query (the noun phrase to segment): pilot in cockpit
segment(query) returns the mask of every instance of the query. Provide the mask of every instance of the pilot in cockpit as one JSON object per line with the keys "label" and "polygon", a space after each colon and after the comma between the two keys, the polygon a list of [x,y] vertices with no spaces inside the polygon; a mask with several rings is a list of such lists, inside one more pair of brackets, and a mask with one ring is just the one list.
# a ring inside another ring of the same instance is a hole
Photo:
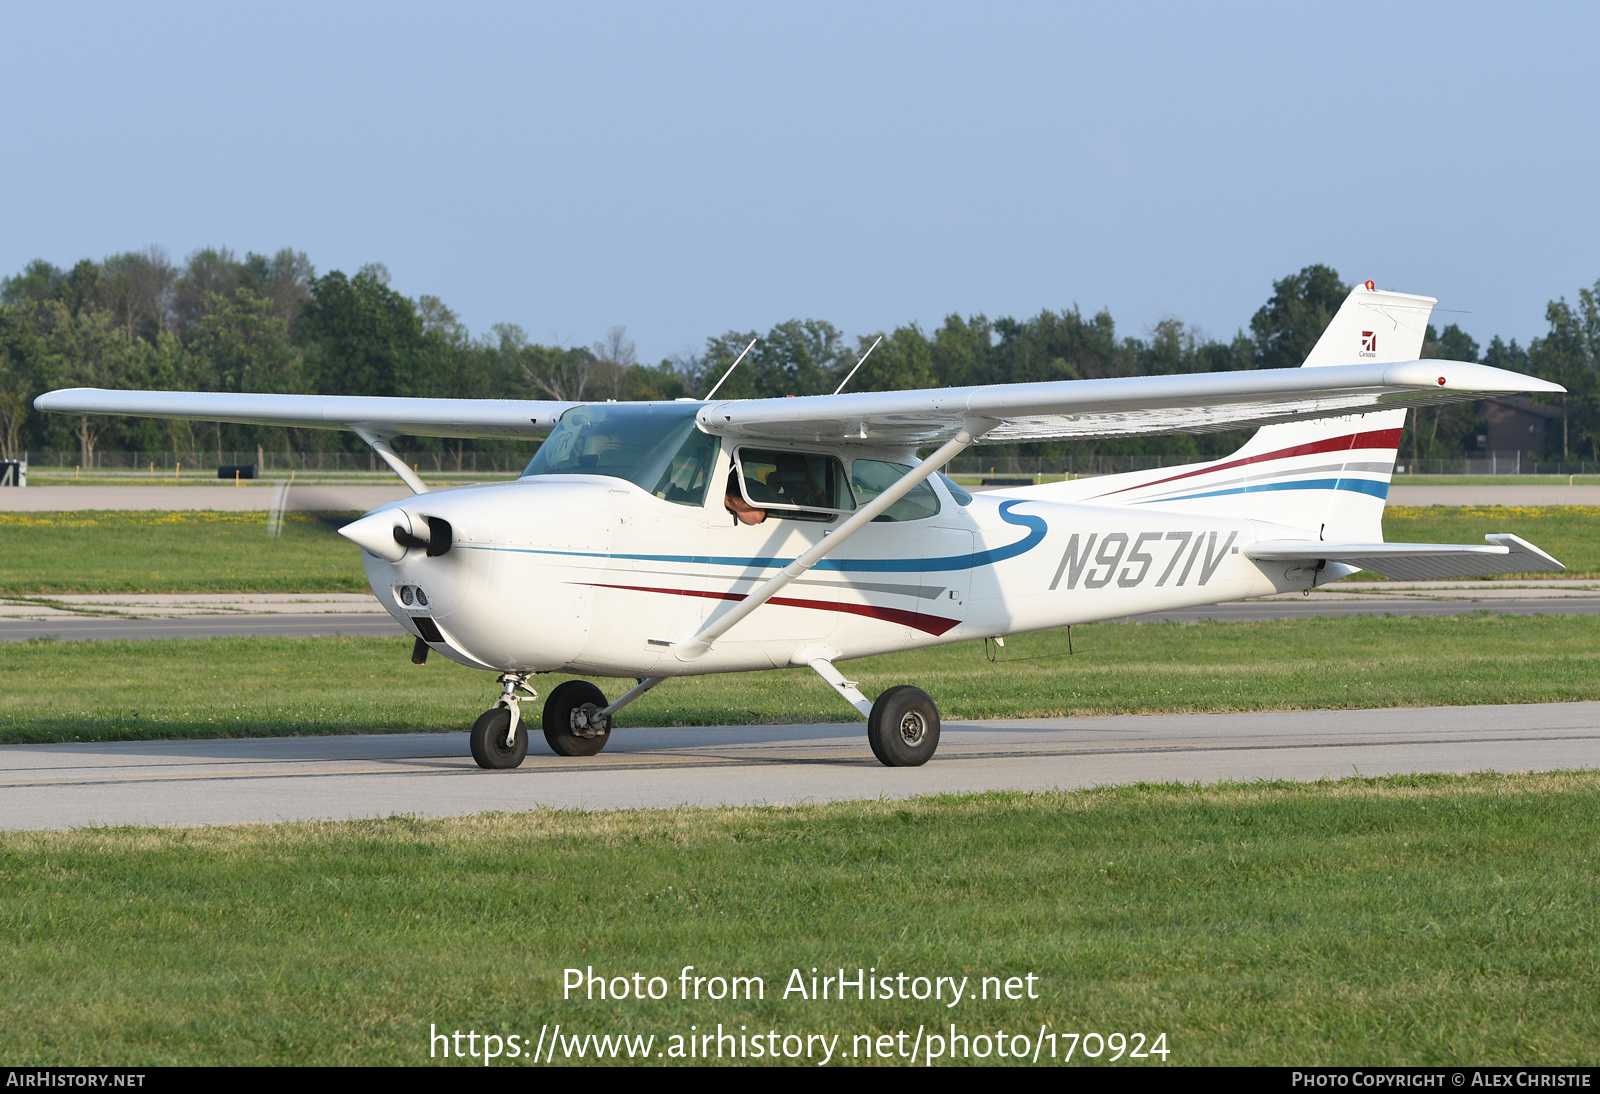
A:
{"label": "pilot in cockpit", "polygon": [[790,504],[803,507],[829,507],[825,492],[812,473],[804,457],[798,454],[779,454],[776,463],[776,469],[769,478],[768,485],[775,490],[782,499]]}

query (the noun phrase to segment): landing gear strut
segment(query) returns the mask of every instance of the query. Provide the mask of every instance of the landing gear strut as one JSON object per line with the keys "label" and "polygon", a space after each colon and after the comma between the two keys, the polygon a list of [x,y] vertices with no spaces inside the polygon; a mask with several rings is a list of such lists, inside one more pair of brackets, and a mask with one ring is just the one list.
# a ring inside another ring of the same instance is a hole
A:
{"label": "landing gear strut", "polygon": [[479,766],[486,769],[508,769],[518,767],[525,758],[528,746],[527,729],[521,717],[519,690],[526,692],[530,698],[537,698],[537,693],[527,685],[527,673],[507,673],[501,674],[502,695],[495,705],[477,719],[470,733],[470,744],[473,757]]}
{"label": "landing gear strut", "polygon": [[868,742],[875,756],[886,766],[922,766],[934,755],[939,741],[940,721],[937,708],[930,696],[918,688],[904,685],[892,687],[883,692],[876,702],[869,702],[858,689],[857,682],[846,679],[826,656],[809,657],[809,650],[797,655],[796,660],[804,659],[837,693],[868,719]]}
{"label": "landing gear strut", "polygon": [[[609,705],[603,693],[591,683],[572,679],[557,686],[548,697],[543,708],[542,726],[546,742],[557,755],[570,757],[593,756],[602,750],[609,739],[612,715],[663,681],[666,677],[646,677]],[[527,693],[527,698],[536,699],[538,694],[526,684],[530,673],[508,672],[501,675],[502,695],[494,707],[479,717],[470,734],[472,755],[479,766],[490,769],[515,768],[521,764],[528,749],[528,731],[520,713],[521,691]]]}

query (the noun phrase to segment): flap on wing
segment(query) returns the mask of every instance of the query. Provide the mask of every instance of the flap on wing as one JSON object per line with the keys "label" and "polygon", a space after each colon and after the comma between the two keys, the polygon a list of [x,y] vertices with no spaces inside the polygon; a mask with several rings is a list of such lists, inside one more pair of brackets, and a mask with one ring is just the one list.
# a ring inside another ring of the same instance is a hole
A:
{"label": "flap on wing", "polygon": [[1261,541],[1243,551],[1250,558],[1263,561],[1321,560],[1344,563],[1398,580],[1437,580],[1494,574],[1559,571],[1566,567],[1539,548],[1512,534],[1487,534],[1490,546],[1407,543],[1334,543],[1294,540]]}

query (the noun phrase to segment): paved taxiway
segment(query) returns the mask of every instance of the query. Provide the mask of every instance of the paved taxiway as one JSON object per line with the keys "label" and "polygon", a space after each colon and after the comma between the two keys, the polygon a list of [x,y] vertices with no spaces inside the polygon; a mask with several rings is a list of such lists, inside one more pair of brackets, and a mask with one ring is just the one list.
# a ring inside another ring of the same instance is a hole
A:
{"label": "paved taxiway", "polygon": [[946,723],[936,759],[918,769],[885,769],[870,756],[862,724],[618,729],[604,754],[583,760],[554,758],[538,739],[521,769],[483,772],[469,759],[466,733],[0,746],[0,829],[129,824],[188,825],[385,816],[398,813],[433,816],[552,807],[587,809],[771,804],[881,798],[998,789],[1037,790],[1147,781],[1298,780],[1419,772],[1517,771],[1600,767],[1600,702],[1562,704],[1197,715],[1099,717]]}

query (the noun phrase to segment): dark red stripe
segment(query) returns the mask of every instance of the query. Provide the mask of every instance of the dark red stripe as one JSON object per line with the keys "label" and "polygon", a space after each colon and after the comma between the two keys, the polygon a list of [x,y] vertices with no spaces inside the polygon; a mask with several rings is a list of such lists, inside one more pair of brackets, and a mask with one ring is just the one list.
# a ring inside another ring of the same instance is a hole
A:
{"label": "dark red stripe", "polygon": [[[939,636],[955,626],[960,621],[920,613],[870,605],[856,605],[814,601],[774,596],[767,602],[779,605],[847,613],[887,621]],[[584,583],[594,587],[740,602],[746,598],[745,594],[594,583]]]}
{"label": "dark red stripe", "polygon": [[1401,428],[1366,432],[1313,442],[1260,455],[1219,464],[1115,491],[1094,497],[1109,497],[1115,494],[1148,487],[1208,473],[1270,460],[1324,452],[1373,448],[1397,449],[1402,432]]}

